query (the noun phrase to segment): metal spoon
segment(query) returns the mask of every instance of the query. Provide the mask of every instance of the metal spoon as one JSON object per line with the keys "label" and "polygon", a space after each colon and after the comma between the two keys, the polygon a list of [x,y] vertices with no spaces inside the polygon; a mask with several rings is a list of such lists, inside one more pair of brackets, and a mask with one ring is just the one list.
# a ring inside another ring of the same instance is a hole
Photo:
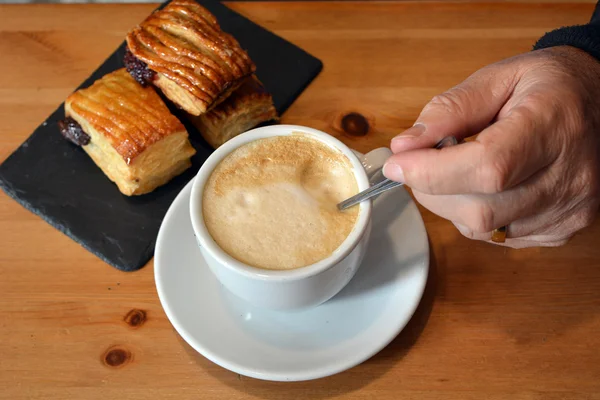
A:
{"label": "metal spoon", "polygon": [[[341,202],[337,205],[338,209],[342,211],[363,201],[371,198],[391,189],[404,185],[402,182],[396,182],[385,178],[384,180],[357,194]],[[457,144],[457,139],[453,136],[449,136],[444,138],[435,145],[434,148],[439,149],[452,146]]]}

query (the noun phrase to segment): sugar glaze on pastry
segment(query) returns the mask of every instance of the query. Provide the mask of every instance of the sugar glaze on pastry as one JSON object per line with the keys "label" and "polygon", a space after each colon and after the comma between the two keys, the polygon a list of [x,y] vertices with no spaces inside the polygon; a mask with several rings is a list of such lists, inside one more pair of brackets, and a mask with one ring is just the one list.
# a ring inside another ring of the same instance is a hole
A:
{"label": "sugar glaze on pastry", "polygon": [[[101,78],[88,88],[79,90],[69,96],[65,102],[65,112],[67,119],[61,125],[62,133],[70,140],[80,145],[109,178],[116,183],[122,193],[129,195],[134,195],[146,193],[165,183],[191,166],[190,158],[195,152],[188,139],[188,133],[179,120],[173,116],[157,93],[150,87],[144,88],[135,81],[125,69],[120,69]],[[89,138],[82,141],[73,120]]]}
{"label": "sugar glaze on pastry", "polygon": [[255,66],[247,54],[232,36],[222,31],[214,15],[193,0],[174,0],[163,9],[155,12],[128,34],[126,39],[129,51],[156,74],[151,77],[152,83],[161,89],[167,98],[192,115],[203,114],[222,101],[245,81],[255,70]]}
{"label": "sugar glaze on pastry", "polygon": [[199,116],[192,116],[188,118],[201,133],[204,138],[213,148],[217,148],[230,139],[264,122],[277,119],[277,112],[273,104],[272,96],[266,90],[258,78],[254,75],[224,101],[208,112]]}

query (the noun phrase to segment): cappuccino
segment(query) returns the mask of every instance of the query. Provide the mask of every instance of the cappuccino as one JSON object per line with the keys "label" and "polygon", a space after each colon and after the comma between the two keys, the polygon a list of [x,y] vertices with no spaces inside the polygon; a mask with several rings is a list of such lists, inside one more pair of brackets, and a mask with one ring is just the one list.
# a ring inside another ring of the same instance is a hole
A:
{"label": "cappuccino", "polygon": [[342,153],[318,140],[301,134],[260,139],[239,147],[222,160],[212,173],[204,189],[202,203],[203,216],[207,229],[217,244],[232,257],[248,265],[264,269],[283,270],[298,268],[315,263],[330,256],[341,244],[351,232],[358,218],[359,206],[343,211],[337,210],[337,204],[359,191],[350,160]]}

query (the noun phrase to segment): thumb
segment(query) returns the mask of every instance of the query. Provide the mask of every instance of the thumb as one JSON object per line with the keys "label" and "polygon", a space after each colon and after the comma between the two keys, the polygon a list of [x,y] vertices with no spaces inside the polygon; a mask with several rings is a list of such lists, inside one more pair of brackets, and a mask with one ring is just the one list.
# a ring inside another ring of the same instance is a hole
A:
{"label": "thumb", "polygon": [[443,138],[451,135],[460,141],[479,132],[489,125],[509,98],[518,80],[519,71],[513,63],[502,62],[488,66],[476,72],[463,82],[444,93],[436,96],[425,106],[413,126],[391,140],[391,148],[393,154],[415,149],[432,147]]}

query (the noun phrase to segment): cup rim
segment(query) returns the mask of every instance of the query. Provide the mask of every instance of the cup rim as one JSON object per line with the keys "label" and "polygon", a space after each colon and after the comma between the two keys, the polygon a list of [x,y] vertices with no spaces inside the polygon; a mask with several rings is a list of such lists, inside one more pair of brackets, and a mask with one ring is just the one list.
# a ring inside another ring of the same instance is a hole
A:
{"label": "cup rim", "polygon": [[288,270],[274,270],[264,269],[246,264],[229,255],[214,241],[205,224],[202,209],[202,198],[205,185],[216,166],[229,154],[243,145],[259,139],[278,136],[287,136],[299,133],[312,137],[339,151],[350,160],[359,191],[367,189],[370,185],[367,174],[361,162],[351,149],[334,137],[326,133],[312,128],[296,125],[273,125],[256,128],[241,134],[230,140],[215,150],[204,163],[193,180],[190,198],[190,217],[197,242],[218,261],[221,267],[251,279],[269,281],[292,281],[302,279],[322,273],[340,262],[356,247],[366,231],[371,216],[372,206],[371,201],[361,201],[358,218],[352,230],[342,243],[330,256],[315,263],[309,265]]}

